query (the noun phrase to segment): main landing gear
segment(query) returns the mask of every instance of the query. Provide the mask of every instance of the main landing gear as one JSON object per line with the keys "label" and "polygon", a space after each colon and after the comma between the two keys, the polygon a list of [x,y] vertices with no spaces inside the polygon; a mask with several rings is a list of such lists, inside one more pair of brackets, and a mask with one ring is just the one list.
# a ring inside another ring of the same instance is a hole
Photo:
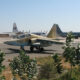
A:
{"label": "main landing gear", "polygon": [[35,47],[37,46],[30,46],[30,51],[33,52],[36,47],[36,51],[37,50],[40,52],[44,51],[44,48],[39,46]]}
{"label": "main landing gear", "polygon": [[[40,52],[44,51],[44,48],[40,46],[30,46],[30,51],[33,52],[35,48],[37,50],[39,51],[37,52]],[[20,46],[20,49],[25,51],[24,46]]]}

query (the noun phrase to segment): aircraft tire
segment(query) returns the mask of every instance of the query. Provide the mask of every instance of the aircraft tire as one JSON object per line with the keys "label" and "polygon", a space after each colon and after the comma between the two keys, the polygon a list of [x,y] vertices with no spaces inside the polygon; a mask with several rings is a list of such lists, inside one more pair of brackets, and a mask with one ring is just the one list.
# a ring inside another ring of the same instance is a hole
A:
{"label": "aircraft tire", "polygon": [[39,52],[40,52],[44,51],[44,48],[39,48]]}

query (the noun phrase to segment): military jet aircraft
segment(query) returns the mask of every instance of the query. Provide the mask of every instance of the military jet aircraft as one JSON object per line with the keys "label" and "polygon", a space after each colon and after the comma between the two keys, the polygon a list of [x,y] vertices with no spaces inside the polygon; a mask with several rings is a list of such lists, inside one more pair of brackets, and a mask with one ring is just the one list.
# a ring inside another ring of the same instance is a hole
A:
{"label": "military jet aircraft", "polygon": [[16,39],[12,41],[6,41],[5,44],[16,46],[20,46],[20,48],[24,50],[24,46],[30,46],[30,50],[31,52],[34,51],[34,47],[35,48],[40,51],[40,52],[44,50],[44,47],[51,46],[53,44],[63,44],[63,42],[60,42],[54,39],[56,39],[56,35],[55,37],[53,33],[53,29],[52,27],[48,35],[44,37],[45,36],[42,36],[34,34],[26,34],[26,37],[24,38]]}

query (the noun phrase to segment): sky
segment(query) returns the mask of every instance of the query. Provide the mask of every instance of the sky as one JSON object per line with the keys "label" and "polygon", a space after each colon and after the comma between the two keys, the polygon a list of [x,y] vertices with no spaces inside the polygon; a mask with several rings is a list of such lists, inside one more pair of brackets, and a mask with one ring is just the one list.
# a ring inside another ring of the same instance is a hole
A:
{"label": "sky", "polygon": [[80,32],[80,0],[0,0],[0,33],[5,32],[11,32],[13,27],[13,23],[15,22],[16,23],[19,30],[22,31],[28,31],[30,30],[32,32],[49,31],[50,29],[55,23],[58,24],[62,31],[66,31],[67,32],[71,31],[78,32],[76,31]]}

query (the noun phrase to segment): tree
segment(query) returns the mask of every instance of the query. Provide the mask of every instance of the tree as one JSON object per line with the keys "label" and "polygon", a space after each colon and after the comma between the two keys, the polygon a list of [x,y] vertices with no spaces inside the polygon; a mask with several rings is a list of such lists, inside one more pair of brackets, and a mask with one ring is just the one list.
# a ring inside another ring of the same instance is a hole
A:
{"label": "tree", "polygon": [[35,75],[37,71],[36,60],[34,59],[30,59],[29,56],[26,55],[24,51],[20,51],[19,56],[14,58],[10,63],[10,66],[14,77],[17,73],[19,75],[22,80],[32,80],[32,79]]}
{"label": "tree", "polygon": [[64,47],[63,57],[64,57],[66,62],[69,62],[71,66],[70,77],[71,78],[72,71],[72,67],[76,65],[76,59],[75,61],[76,53],[76,48],[71,45],[72,41],[73,43],[74,35],[73,37],[72,32],[71,32],[69,33],[68,34],[66,40],[66,45]]}
{"label": "tree", "polygon": [[80,65],[80,44],[78,44],[76,51],[76,57],[75,55],[76,64]]}
{"label": "tree", "polygon": [[41,79],[46,80],[53,80],[57,78],[58,76],[56,68],[54,64],[50,62],[48,62],[46,63],[40,67],[39,73],[38,76],[38,80],[43,80]]}
{"label": "tree", "polygon": [[4,60],[4,54],[0,49],[0,80],[5,80],[5,77],[1,75],[3,70],[5,69],[5,67],[2,63]]}
{"label": "tree", "polygon": [[56,54],[51,57],[53,58],[57,71],[57,73],[60,73],[58,74],[62,73],[63,69],[62,67],[61,58],[57,55],[59,54]]}

